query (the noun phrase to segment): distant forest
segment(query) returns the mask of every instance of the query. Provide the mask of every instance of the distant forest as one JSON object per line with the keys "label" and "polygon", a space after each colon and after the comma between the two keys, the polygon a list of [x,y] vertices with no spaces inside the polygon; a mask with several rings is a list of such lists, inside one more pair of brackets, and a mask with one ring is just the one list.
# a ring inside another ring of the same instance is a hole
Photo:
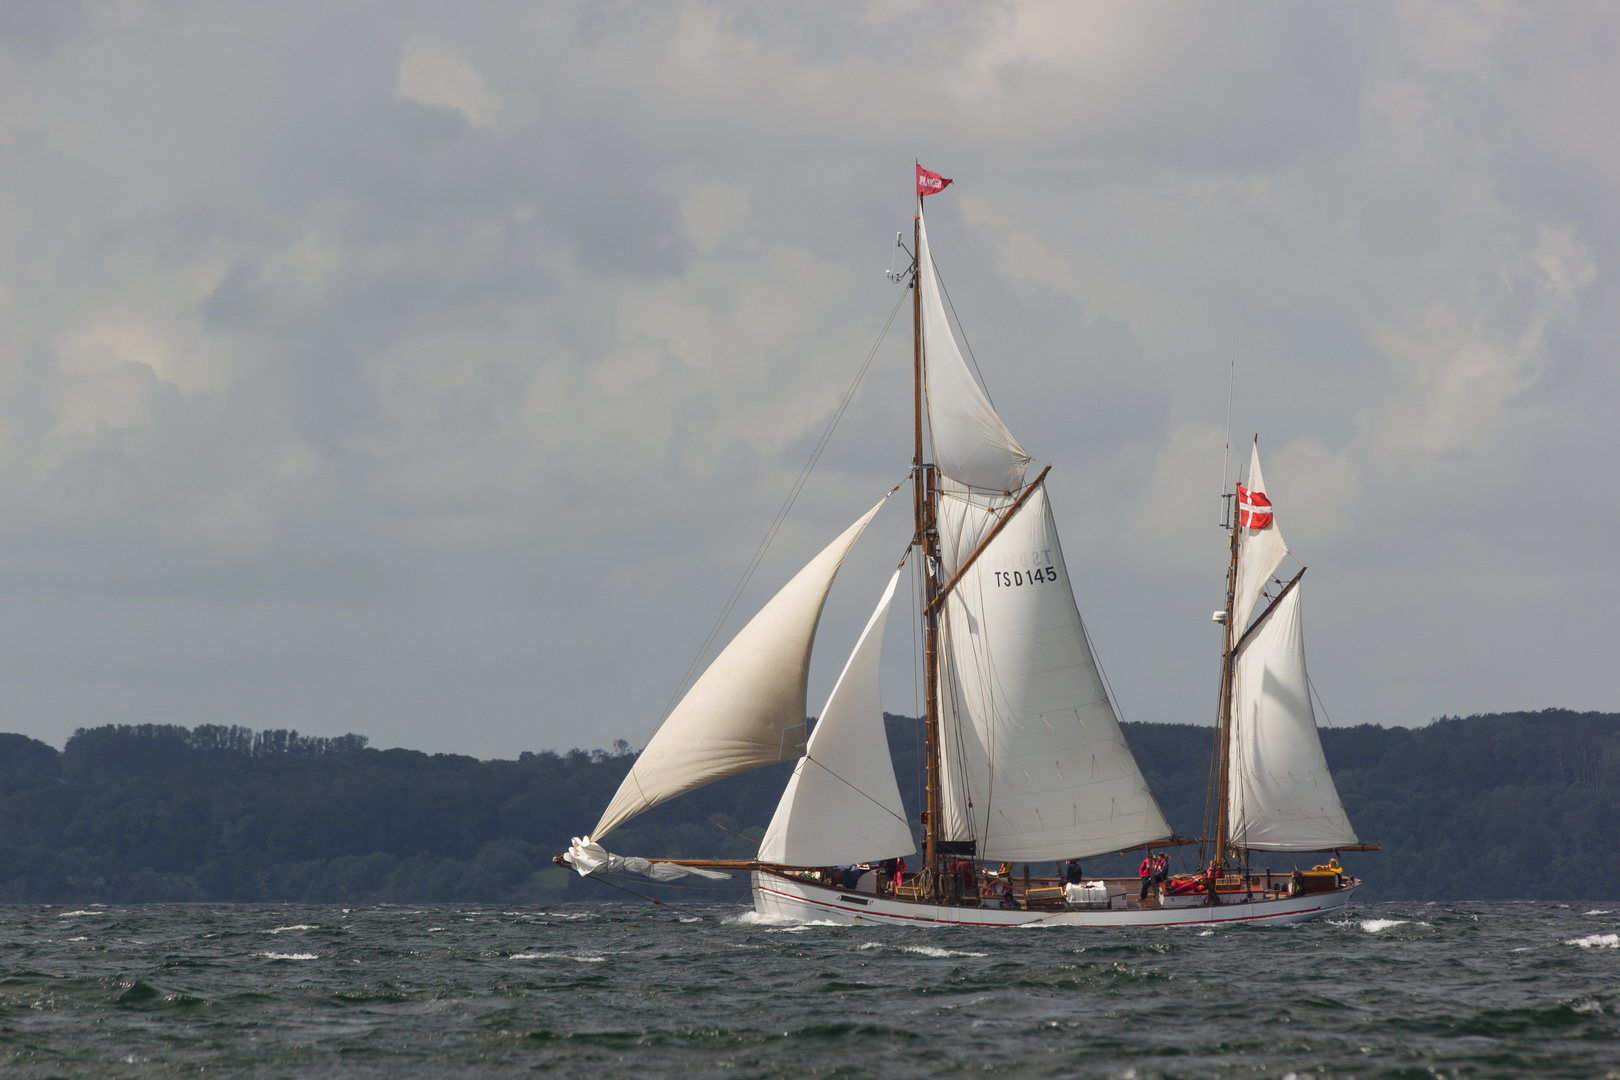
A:
{"label": "distant forest", "polygon": [[[370,748],[365,737],[312,738],[290,731],[146,725],[80,729],[61,751],[22,735],[0,734],[0,902],[280,901],[365,902],[497,901],[540,903],[626,897],[603,883],[582,879],[550,862],[575,836],[591,828],[634,759],[622,741],[612,750],[524,753],[515,761]],[[1324,746],[1347,810],[1362,839],[1384,850],[1345,856],[1350,868],[1366,880],[1365,899],[1613,899],[1620,876],[1620,714],[1548,711],[1441,719],[1417,729],[1368,726],[1322,732]],[[612,833],[609,847],[623,854],[749,858],[791,771],[791,762],[732,778],[650,811]],[[1135,723],[1124,728],[1173,827],[1184,836],[1200,834],[1213,735],[1208,727]],[[921,732],[915,718],[885,717],[903,797],[915,821],[921,786]],[[1129,872],[1134,856],[1087,860],[1091,872]],[[699,898],[740,898],[740,885]],[[1293,866],[1290,856],[1270,856],[1276,869]],[[1197,849],[1182,849],[1177,858],[1190,867]]]}

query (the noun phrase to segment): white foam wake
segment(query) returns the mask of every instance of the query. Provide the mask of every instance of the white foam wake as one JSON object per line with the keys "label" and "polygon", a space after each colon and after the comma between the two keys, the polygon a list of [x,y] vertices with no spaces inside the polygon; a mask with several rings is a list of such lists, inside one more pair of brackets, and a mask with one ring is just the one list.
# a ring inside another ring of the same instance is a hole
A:
{"label": "white foam wake", "polygon": [[804,920],[778,915],[766,915],[753,910],[747,910],[734,915],[729,915],[722,919],[722,923],[726,925],[757,926],[766,927],[771,932],[800,932],[810,927],[844,925],[830,920]]}
{"label": "white foam wake", "polygon": [[1411,920],[1399,919],[1362,919],[1360,920],[1327,920],[1330,925],[1345,927],[1359,927],[1369,933],[1376,933],[1397,926],[1406,924]]}
{"label": "white foam wake", "polygon": [[286,960],[305,961],[318,959],[318,954],[312,953],[288,953],[266,952],[257,954],[264,958],[274,960]]}
{"label": "white foam wake", "polygon": [[605,962],[605,957],[597,955],[584,954],[536,953],[517,953],[510,956],[510,960],[524,960],[545,959],[568,960],[581,963],[598,963]]}
{"label": "white foam wake", "polygon": [[982,958],[988,955],[982,952],[959,950],[952,950],[933,946],[919,945],[902,945],[901,951],[937,958],[961,957]]}
{"label": "white foam wake", "polygon": [[277,934],[288,931],[301,931],[317,929],[317,926],[306,924],[298,924],[294,925],[284,926],[271,929],[265,932],[273,934]]}
{"label": "white foam wake", "polygon": [[1567,939],[1563,944],[1578,946],[1584,948],[1620,948],[1620,934],[1611,933],[1609,934],[1596,934],[1574,939]]}

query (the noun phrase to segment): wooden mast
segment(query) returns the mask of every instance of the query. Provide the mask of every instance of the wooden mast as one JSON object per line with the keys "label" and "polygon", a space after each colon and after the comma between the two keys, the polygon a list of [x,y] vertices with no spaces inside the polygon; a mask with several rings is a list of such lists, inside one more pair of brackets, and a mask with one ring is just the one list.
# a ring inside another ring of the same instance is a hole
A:
{"label": "wooden mast", "polygon": [[1239,633],[1234,627],[1235,591],[1241,543],[1240,527],[1242,511],[1241,503],[1234,497],[1230,543],[1230,560],[1225,602],[1224,639],[1222,658],[1216,788],[1214,792],[1217,806],[1217,826],[1215,832],[1215,864],[1222,866],[1226,865],[1229,845],[1229,825],[1228,794],[1230,778],[1230,764],[1233,686],[1235,670],[1235,647]]}
{"label": "wooden mast", "polygon": [[925,363],[920,292],[922,196],[919,192],[914,222],[913,271],[912,275],[914,340],[914,547],[920,549],[924,581],[923,625],[925,658],[925,725],[926,793],[924,814],[925,844],[923,886],[931,899],[936,898],[939,875],[940,771],[938,669],[938,618],[936,600],[940,589],[936,516],[937,496],[933,466],[924,462],[923,443],[924,385]]}

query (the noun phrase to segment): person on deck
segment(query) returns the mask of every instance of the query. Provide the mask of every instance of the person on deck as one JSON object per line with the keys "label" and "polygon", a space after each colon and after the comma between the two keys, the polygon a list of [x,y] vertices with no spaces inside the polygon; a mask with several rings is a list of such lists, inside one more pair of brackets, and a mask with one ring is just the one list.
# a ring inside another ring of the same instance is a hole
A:
{"label": "person on deck", "polygon": [[1217,879],[1219,871],[1216,862],[1211,860],[1205,874],[1206,887],[1208,895],[1208,906],[1214,906],[1220,903],[1217,891]]}
{"label": "person on deck", "polygon": [[1157,865],[1155,856],[1150,851],[1145,856],[1139,868],[1139,876],[1141,880],[1141,885],[1139,895],[1139,901],[1146,899],[1153,884]]}
{"label": "person on deck", "polygon": [[906,863],[903,857],[896,860],[896,866],[893,880],[895,892],[902,886],[906,870]]}
{"label": "person on deck", "polygon": [[1168,878],[1169,857],[1167,853],[1161,852],[1155,858],[1155,868],[1153,876],[1153,881],[1156,886],[1162,886]]}
{"label": "person on deck", "polygon": [[1083,876],[1082,864],[1077,860],[1069,859],[1063,863],[1063,879],[1066,883],[1073,884],[1081,883]]}

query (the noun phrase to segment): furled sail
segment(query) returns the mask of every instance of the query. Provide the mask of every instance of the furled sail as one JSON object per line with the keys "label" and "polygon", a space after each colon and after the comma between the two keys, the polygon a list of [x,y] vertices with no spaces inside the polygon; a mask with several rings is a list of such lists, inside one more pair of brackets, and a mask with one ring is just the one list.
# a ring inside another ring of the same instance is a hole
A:
{"label": "furled sail", "polygon": [[815,633],[828,592],[845,556],[882,504],[882,500],[812,560],[737,634],[677,705],[637,759],[588,840],[600,840],[614,828],[643,811],[716,780],[804,754],[807,678]]}
{"label": "furled sail", "polygon": [[1296,579],[1264,613],[1237,652],[1232,695],[1231,774],[1228,809],[1231,843],[1244,849],[1277,851],[1313,851],[1358,843],[1327,767],[1310,700],[1303,646],[1300,578]]}
{"label": "furled sail", "polygon": [[[942,837],[956,841],[974,841],[977,858],[1010,861],[1081,857],[1168,837],[1171,832],[1127,744],[1105,690],[1077,608],[1044,484],[1040,484],[967,570],[945,601],[941,644]],[[1008,497],[987,497],[946,484],[938,502],[944,578],[950,581],[1014,500]]]}
{"label": "furled sail", "polygon": [[1003,422],[966,366],[949,326],[929,250],[926,225],[919,221],[919,280],[928,413],[935,464],[945,476],[970,487],[999,492],[1013,492],[1021,488],[1030,457]]}
{"label": "furled sail", "polygon": [[1267,495],[1258,457],[1257,438],[1252,448],[1248,488],[1239,488],[1239,520],[1240,544],[1232,621],[1233,634],[1242,634],[1268,580],[1288,553],[1288,548],[1281,535]]}
{"label": "furled sail", "polygon": [[806,754],[798,763],[761,842],[758,858],[764,862],[801,866],[826,866],[879,860],[912,854],[915,844],[900,797],[883,723],[879,673],[882,640],[888,612],[901,574],[895,572],[847,662],[808,741]]}

